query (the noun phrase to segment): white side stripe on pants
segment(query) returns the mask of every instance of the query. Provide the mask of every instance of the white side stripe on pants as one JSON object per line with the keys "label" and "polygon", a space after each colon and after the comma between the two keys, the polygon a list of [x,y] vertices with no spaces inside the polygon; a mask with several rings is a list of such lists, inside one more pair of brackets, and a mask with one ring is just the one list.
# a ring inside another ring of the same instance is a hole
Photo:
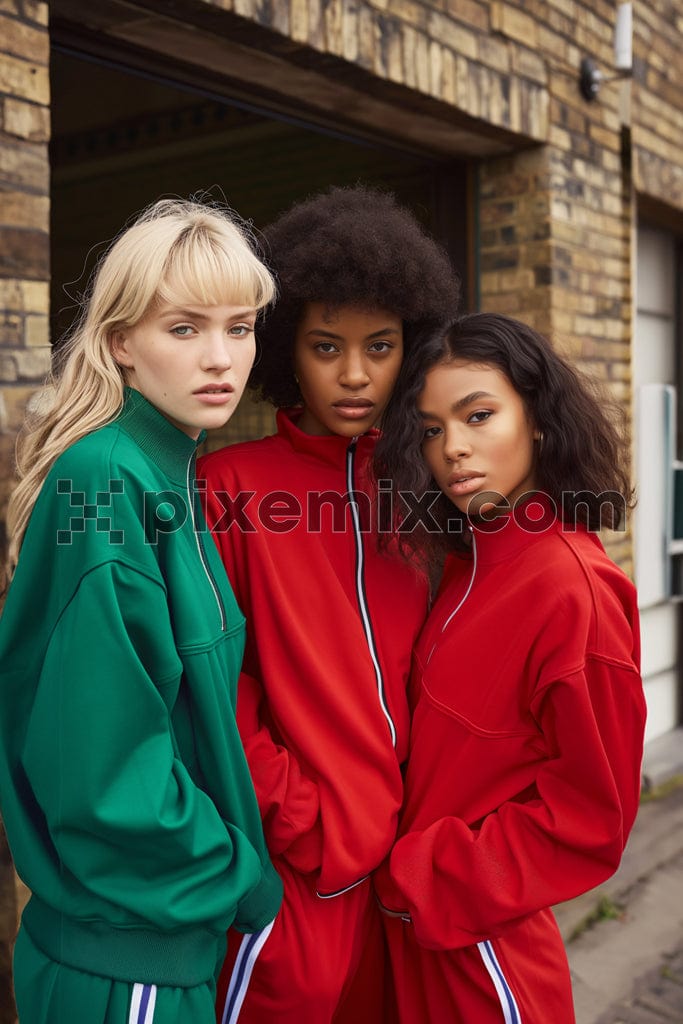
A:
{"label": "white side stripe on pants", "polygon": [[495,955],[491,942],[487,940],[477,944],[485,966],[492,980],[499,998],[505,1024],[522,1024],[522,1019],[513,994],[506,980],[501,967]]}
{"label": "white side stripe on pants", "polygon": [[135,983],[133,987],[128,1024],[153,1024],[157,990],[157,985],[146,985],[139,983]]}
{"label": "white side stripe on pants", "polygon": [[256,961],[272,929],[274,921],[270,923],[259,932],[244,935],[234,966],[227,992],[222,1018],[222,1024],[236,1024],[247,992],[252,972]]}

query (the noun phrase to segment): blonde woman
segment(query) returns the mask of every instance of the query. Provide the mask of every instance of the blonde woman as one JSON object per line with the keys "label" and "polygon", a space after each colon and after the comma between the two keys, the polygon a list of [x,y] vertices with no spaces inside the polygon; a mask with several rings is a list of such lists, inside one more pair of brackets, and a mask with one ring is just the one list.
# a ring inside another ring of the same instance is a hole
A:
{"label": "blonde woman", "polygon": [[214,973],[222,960],[228,926],[253,934],[256,949],[266,936],[280,904],[281,886],[267,856],[256,802],[235,724],[235,693],[244,642],[244,623],[213,544],[205,533],[194,482],[195,448],[205,429],[224,425],[238,403],[254,359],[255,317],[274,298],[274,282],[255,254],[249,235],[232,216],[204,204],[166,200],[155,204],[119,237],[100,265],[84,312],[24,434],[18,454],[20,480],[10,507],[11,559],[16,565],[0,627],[0,803],[17,870],[32,892],[17,939],[14,964],[16,997],[21,1024],[172,1024],[210,1024],[214,1019]]}

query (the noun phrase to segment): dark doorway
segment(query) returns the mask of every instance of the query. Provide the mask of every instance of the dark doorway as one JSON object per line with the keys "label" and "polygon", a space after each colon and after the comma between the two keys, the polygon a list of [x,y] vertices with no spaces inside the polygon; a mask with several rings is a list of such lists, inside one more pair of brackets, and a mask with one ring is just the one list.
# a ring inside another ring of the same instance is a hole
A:
{"label": "dark doorway", "polygon": [[[331,125],[326,128],[210,93],[156,73],[147,75],[114,60],[106,60],[59,43],[54,46],[51,58],[53,135],[51,149],[52,338],[57,341],[73,320],[79,298],[100,252],[130,217],[160,195],[191,196],[207,192],[230,205],[259,229],[299,198],[330,185],[366,183],[394,191],[448,249],[463,279],[467,282],[468,166],[436,159],[340,133]],[[269,432],[273,412],[246,400],[224,434],[211,439],[211,446]]]}

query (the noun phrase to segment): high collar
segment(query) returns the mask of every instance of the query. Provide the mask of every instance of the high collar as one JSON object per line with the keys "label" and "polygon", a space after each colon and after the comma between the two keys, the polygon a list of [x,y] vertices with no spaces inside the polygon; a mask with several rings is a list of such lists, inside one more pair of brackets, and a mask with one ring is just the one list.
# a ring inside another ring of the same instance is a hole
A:
{"label": "high collar", "polygon": [[138,445],[143,452],[174,482],[183,484],[186,480],[188,464],[198,445],[205,437],[204,431],[196,441],[175,426],[137,390],[126,386],[123,407],[116,421],[120,428],[126,432]]}
{"label": "high collar", "polygon": [[[533,496],[514,507],[512,511],[487,522],[472,522],[472,526],[478,561],[482,564],[490,564],[508,559],[552,532],[559,532],[562,528],[560,511],[548,496],[540,492],[535,492]],[[577,524],[576,531],[584,530],[583,525]]]}
{"label": "high collar", "polygon": [[303,411],[300,407],[278,410],[276,419],[278,434],[286,439],[294,450],[336,466],[343,466],[350,446],[355,439],[358,454],[370,455],[379,436],[379,431],[373,428],[353,439],[336,435],[315,435],[304,432],[296,425]]}

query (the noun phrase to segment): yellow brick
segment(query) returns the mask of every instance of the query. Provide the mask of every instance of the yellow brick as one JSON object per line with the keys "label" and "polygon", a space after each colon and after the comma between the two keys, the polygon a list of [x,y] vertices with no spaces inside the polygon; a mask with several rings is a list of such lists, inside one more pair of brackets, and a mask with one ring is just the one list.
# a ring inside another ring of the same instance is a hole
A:
{"label": "yellow brick", "polygon": [[[324,12],[324,18],[326,27],[327,47],[333,52],[341,52],[346,60],[354,62],[358,59],[359,49],[359,16],[357,8],[340,2],[340,0],[336,0],[328,4]],[[338,43],[333,42],[341,32],[341,49]]]}
{"label": "yellow brick", "polygon": [[38,388],[34,385],[30,386],[22,385],[2,388],[2,395],[4,400],[7,430],[17,431],[23,423],[27,404]]}
{"label": "yellow brick", "polygon": [[308,0],[308,44],[318,49],[324,49],[324,28],[323,13],[321,5],[321,0]]}
{"label": "yellow brick", "polygon": [[417,88],[423,93],[427,94],[429,91],[430,80],[429,59],[429,42],[427,36],[417,31],[415,45],[416,75],[416,80]]}
{"label": "yellow brick", "polygon": [[458,104],[457,102],[456,60],[450,49],[440,48],[441,56],[441,98],[445,101],[454,105]]}
{"label": "yellow brick", "polygon": [[48,68],[37,63],[22,60],[6,55],[0,62],[0,91],[38,103],[47,104],[50,97]]}
{"label": "yellow brick", "polygon": [[479,117],[481,112],[482,99],[484,99],[482,86],[483,70],[478,64],[469,63],[469,75],[466,112],[475,117]]}
{"label": "yellow brick", "polygon": [[0,225],[5,226],[33,228],[49,231],[49,218],[50,202],[48,196],[38,196],[27,193],[17,192],[3,192],[0,207]]}
{"label": "yellow brick", "polygon": [[536,47],[538,42],[537,35],[537,23],[535,19],[507,3],[497,0],[492,5],[492,28],[496,31],[529,47]]}
{"label": "yellow brick", "polygon": [[492,272],[488,273],[482,273],[480,279],[480,286],[482,294],[498,294],[501,290],[500,285],[500,281],[498,272]]}
{"label": "yellow brick", "polygon": [[456,69],[456,91],[457,103],[463,110],[467,110],[469,106],[470,83],[469,64],[466,58],[456,55],[455,59]]}
{"label": "yellow brick", "polygon": [[612,151],[619,152],[621,147],[620,136],[617,131],[611,131],[593,123],[589,129],[589,134],[591,138],[599,144]]}
{"label": "yellow brick", "polygon": [[0,278],[0,308],[10,312],[28,312],[47,313],[49,309],[49,286],[47,282],[27,281]]}
{"label": "yellow brick", "polygon": [[[572,314],[557,310],[553,310],[553,324],[554,332],[556,332],[560,335],[566,335],[572,332],[574,319]],[[559,345],[559,338],[556,339]]]}
{"label": "yellow brick", "polygon": [[489,72],[492,81],[491,90],[492,99],[495,99],[495,106],[497,113],[495,121],[503,126],[510,127],[509,87],[506,89],[503,84],[503,78],[495,72]]}
{"label": "yellow brick", "polygon": [[489,28],[489,15],[487,10],[483,3],[476,2],[476,0],[446,0],[445,7],[447,12],[468,25],[483,32],[488,32]]}
{"label": "yellow brick", "polygon": [[499,313],[511,315],[518,313],[521,307],[521,298],[519,294],[512,295],[484,294],[482,288],[482,307],[486,312]]}
{"label": "yellow brick", "polygon": [[483,35],[478,38],[478,58],[482,63],[495,70],[501,72],[506,72],[510,70],[510,51],[506,43],[490,35]]}
{"label": "yellow brick", "polygon": [[517,289],[532,288],[535,283],[534,274],[531,269],[517,268],[518,269],[501,271],[500,275],[501,289],[504,290],[508,289],[512,291]]}
{"label": "yellow brick", "polygon": [[569,133],[555,124],[551,124],[549,130],[548,143],[562,151],[572,151],[572,139]]}
{"label": "yellow brick", "polygon": [[49,108],[26,102],[7,96],[4,101],[2,122],[5,133],[31,141],[47,141],[50,136],[50,115]]}
{"label": "yellow brick", "polygon": [[402,51],[405,83],[408,87],[413,89],[417,87],[416,60],[416,31],[408,26],[404,25],[401,31],[403,46]]}
{"label": "yellow brick", "polygon": [[478,44],[479,36],[451,18],[437,12],[432,12],[429,17],[428,28],[428,33],[432,38],[436,39],[443,45],[452,49],[454,53],[467,57],[474,61],[478,60]]}
{"label": "yellow brick", "polygon": [[17,382],[19,378],[19,374],[16,361],[12,353],[8,353],[0,348],[0,382],[7,384]]}
{"label": "yellow brick", "polygon": [[547,90],[529,85],[526,89],[526,103],[528,107],[528,121],[527,130],[531,137],[540,141],[547,141],[550,132],[549,109],[549,98]]}
{"label": "yellow brick", "polygon": [[22,283],[24,299],[24,309],[28,312],[45,313],[49,313],[50,305],[49,283],[40,281],[27,281]]}
{"label": "yellow brick", "polygon": [[49,353],[49,341],[50,333],[48,316],[28,315],[25,321],[25,332],[24,336],[26,345],[32,348],[39,348],[46,347]]}
{"label": "yellow brick", "polygon": [[49,35],[45,29],[31,26],[22,21],[0,15],[0,49],[5,53],[11,54],[15,57],[21,57],[30,61],[46,65],[49,57]]}
{"label": "yellow brick", "polygon": [[325,40],[328,50],[332,53],[342,53],[344,46],[344,39],[342,26],[342,22],[344,14],[344,7],[343,0],[330,0],[325,9],[325,15],[324,19],[325,29]]}
{"label": "yellow brick", "polygon": [[613,362],[613,361],[608,364],[608,374],[611,379],[626,382],[630,382],[632,379],[632,374],[630,365],[619,362]]}
{"label": "yellow brick", "polygon": [[48,3],[40,0],[24,0],[22,7],[24,16],[33,21],[44,26],[48,26]]}
{"label": "yellow brick", "polygon": [[522,125],[521,91],[519,81],[516,76],[511,76],[509,84],[509,118],[510,128],[515,131],[521,131]]}
{"label": "yellow brick", "polygon": [[278,0],[278,2],[271,5],[271,16],[270,25],[276,31],[284,35],[289,35],[289,28],[290,24],[289,15],[289,7],[286,0]]}
{"label": "yellow brick", "polygon": [[261,6],[260,0],[232,0],[232,8],[235,14],[245,17],[253,18]]}
{"label": "yellow brick", "polygon": [[443,49],[436,41],[432,41],[429,45],[429,59],[428,63],[429,77],[429,94],[438,98],[444,98],[444,70]]}
{"label": "yellow brick", "polygon": [[44,345],[40,347],[33,347],[11,352],[17,368],[19,379],[23,381],[33,381],[42,382],[50,370],[51,358],[51,349],[49,345]]}
{"label": "yellow brick", "polygon": [[0,0],[0,12],[19,17],[25,22],[32,22],[40,26],[47,26],[48,22],[48,4],[45,2],[37,2],[35,0],[5,0]]}
{"label": "yellow brick", "polygon": [[308,0],[289,0],[290,6],[290,34],[292,39],[299,42],[308,42],[309,34],[309,19]]}
{"label": "yellow brick", "polygon": [[389,0],[387,7],[388,13],[394,16],[402,22],[417,28],[424,28],[426,25],[427,13],[424,6],[416,0]]}
{"label": "yellow brick", "polygon": [[400,84],[405,81],[405,73],[403,57],[402,37],[399,31],[393,29],[388,32],[385,40],[386,56],[387,75],[390,80]]}
{"label": "yellow brick", "polygon": [[555,31],[546,25],[540,23],[537,28],[538,38],[538,47],[540,52],[544,53],[548,57],[553,57],[558,62],[568,67],[571,63],[570,53],[572,48],[571,43],[561,34]]}
{"label": "yellow brick", "polygon": [[373,12],[366,8],[361,8],[359,15],[358,33],[359,37],[359,52],[358,59],[362,66],[375,71],[380,77],[384,77],[384,70],[382,66],[382,60],[381,49],[378,45],[378,41],[376,37],[376,26]]}

